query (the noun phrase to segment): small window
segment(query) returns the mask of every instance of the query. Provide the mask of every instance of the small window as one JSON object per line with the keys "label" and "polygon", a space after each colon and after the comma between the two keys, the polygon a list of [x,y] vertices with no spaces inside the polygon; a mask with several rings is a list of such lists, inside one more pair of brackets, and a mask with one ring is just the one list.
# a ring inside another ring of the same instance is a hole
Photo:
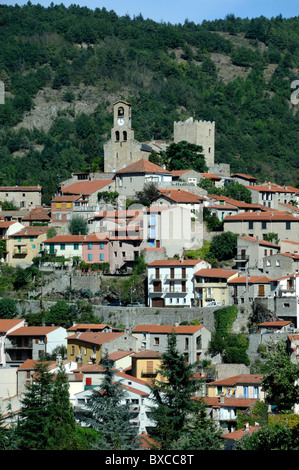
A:
{"label": "small window", "polygon": [[101,253],[99,259],[101,260],[99,261],[104,261],[104,255],[105,254]]}
{"label": "small window", "polygon": [[60,202],[56,204],[56,208],[61,208],[61,203]]}
{"label": "small window", "polygon": [[61,250],[65,250],[65,244],[61,244],[60,247]]}
{"label": "small window", "polygon": [[101,242],[100,245],[100,249],[104,249],[104,243]]}
{"label": "small window", "polygon": [[74,250],[78,250],[79,248],[79,244],[74,244]]}
{"label": "small window", "polygon": [[287,221],[286,224],[286,230],[290,230],[291,228],[291,222]]}
{"label": "small window", "polygon": [[159,337],[155,337],[154,339],[154,343],[155,345],[159,345],[160,344],[159,339]]}
{"label": "small window", "polygon": [[88,261],[92,261],[92,254],[88,254]]}
{"label": "small window", "polygon": [[92,248],[92,243],[88,243],[88,250],[91,250]]}

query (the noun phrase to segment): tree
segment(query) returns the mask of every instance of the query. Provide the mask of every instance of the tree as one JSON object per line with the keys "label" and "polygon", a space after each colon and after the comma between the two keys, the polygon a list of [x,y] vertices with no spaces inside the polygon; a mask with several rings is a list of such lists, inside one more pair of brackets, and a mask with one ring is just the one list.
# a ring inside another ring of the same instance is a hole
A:
{"label": "tree", "polygon": [[18,446],[19,450],[47,450],[47,430],[49,423],[49,406],[51,402],[52,382],[53,377],[48,370],[48,363],[44,362],[36,362],[34,369],[35,375],[33,383],[29,385],[22,401],[22,406],[19,415],[19,420],[16,431]]}
{"label": "tree", "polygon": [[167,350],[162,356],[162,362],[159,371],[163,379],[160,381],[155,379],[152,390],[153,396],[153,400],[156,406],[153,408],[152,417],[156,424],[151,431],[151,435],[160,443],[162,449],[169,449],[172,442],[178,440],[181,436],[188,422],[188,416],[196,411],[196,406],[192,397],[199,387],[199,385],[193,377],[194,370],[194,366],[186,363],[186,359],[184,355],[179,353],[176,348],[176,336],[174,333],[168,336],[168,345]]}
{"label": "tree", "polygon": [[207,168],[204,156],[201,152],[203,151],[202,147],[195,144],[192,144],[186,141],[182,141],[178,143],[174,143],[170,144],[165,153],[164,161],[168,162],[168,170],[192,169],[199,172],[206,172]]}
{"label": "tree", "polygon": [[48,411],[47,442],[47,449],[54,450],[69,450],[77,448],[76,439],[76,424],[74,412],[70,400],[68,379],[64,367],[60,364],[58,371],[53,382],[50,401],[48,405]]}
{"label": "tree", "polygon": [[137,191],[135,197],[135,202],[140,204],[146,207],[150,206],[152,199],[160,194],[155,184],[153,183],[146,183],[144,186],[142,191]]}
{"label": "tree", "polygon": [[139,447],[138,440],[138,435],[136,430],[130,423],[131,418],[128,405],[125,401],[125,392],[120,382],[114,380],[114,372],[107,357],[102,360],[102,364],[105,369],[104,377],[100,389],[94,389],[91,399],[88,403],[87,408],[83,413],[83,418],[87,426],[91,427],[99,432],[100,436],[97,441],[92,448],[104,450],[132,450]]}
{"label": "tree", "polygon": [[288,411],[292,410],[295,403],[298,403],[299,399],[299,385],[296,383],[299,375],[299,364],[292,362],[289,354],[288,354],[285,341],[282,340],[275,344],[274,342],[269,343],[267,351],[265,352],[266,364],[266,369],[262,380],[262,384],[266,391],[267,397],[267,401],[273,405],[279,411],[285,410]]}
{"label": "tree", "polygon": [[0,318],[9,319],[14,318],[17,314],[17,312],[16,303],[14,299],[6,298],[2,298],[0,301]]}
{"label": "tree", "polygon": [[86,220],[82,217],[78,216],[74,216],[71,221],[68,228],[70,234],[73,235],[79,235],[79,234],[83,235],[87,235],[88,233],[88,224]]}
{"label": "tree", "polygon": [[62,300],[58,300],[55,304],[51,306],[45,316],[45,321],[46,325],[51,325],[53,324],[57,326],[61,326],[65,328],[69,328],[73,322],[72,309],[66,302]]}
{"label": "tree", "polygon": [[298,450],[299,446],[299,439],[298,426],[292,430],[288,425],[277,424],[266,426],[256,431],[252,435],[247,434],[241,438],[239,442],[235,443],[234,450],[246,450],[267,451],[274,450],[278,451],[285,450]]}
{"label": "tree", "polygon": [[236,253],[237,249],[237,241],[238,235],[231,232],[224,232],[214,236],[211,242],[210,247],[210,252],[215,256],[218,261],[228,260],[233,258]]}

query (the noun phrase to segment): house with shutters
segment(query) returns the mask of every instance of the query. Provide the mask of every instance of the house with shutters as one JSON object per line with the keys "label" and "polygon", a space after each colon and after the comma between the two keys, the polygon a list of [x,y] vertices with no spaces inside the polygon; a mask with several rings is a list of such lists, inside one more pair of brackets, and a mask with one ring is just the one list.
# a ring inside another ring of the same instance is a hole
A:
{"label": "house with shutters", "polygon": [[143,158],[124,167],[117,170],[115,174],[115,189],[120,195],[132,198],[135,196],[136,192],[143,190],[146,184],[154,183],[158,187],[162,184],[171,184],[172,180],[172,176],[170,172],[163,168]]}
{"label": "house with shutters", "polygon": [[28,359],[39,360],[47,354],[51,354],[56,347],[61,346],[66,346],[66,329],[58,326],[27,326],[20,327],[6,334],[5,344],[6,364],[11,367],[19,366]]}
{"label": "house with shutters", "polygon": [[194,273],[202,268],[211,268],[210,264],[203,260],[181,259],[156,260],[148,264],[148,302],[150,307],[190,307],[195,305]]}
{"label": "house with shutters", "polygon": [[236,277],[228,281],[229,291],[229,305],[238,305],[242,304],[246,302],[253,302],[255,298],[263,301],[273,296],[273,289],[272,280],[268,277],[264,275],[256,276],[245,275],[243,276]]}
{"label": "house with shutters", "polygon": [[132,335],[136,338],[141,345],[142,351],[150,351],[151,356],[155,352],[164,353],[167,351],[168,343],[168,338],[172,333],[176,334],[177,342],[176,346],[178,351],[186,357],[187,362],[192,363],[209,357],[208,350],[209,342],[211,338],[211,333],[202,325],[180,325],[176,326],[170,325],[137,325],[132,331]]}
{"label": "house with shutters", "polygon": [[273,256],[280,252],[281,248],[279,244],[261,239],[259,236],[253,237],[240,235],[237,240],[237,253],[234,258],[235,266],[239,271],[243,271],[247,270],[249,272],[253,275],[258,275],[264,272],[266,275],[267,273],[264,268],[264,258]]}
{"label": "house with shutters", "polygon": [[237,414],[238,410],[246,410],[259,400],[264,402],[266,395],[262,385],[262,381],[263,375],[257,374],[242,374],[211,382],[206,384],[207,390],[207,395],[204,399],[207,409],[208,416],[212,418],[217,427],[224,433],[232,432],[236,430],[237,420]]}
{"label": "house with shutters", "polygon": [[19,328],[24,326],[26,320],[22,319],[0,319],[0,367],[6,367],[6,355],[5,346],[6,338],[7,334],[11,333],[15,330]]}
{"label": "house with shutters", "polygon": [[58,195],[51,200],[51,215],[53,223],[59,226],[64,226],[65,224],[69,224],[72,219],[73,212],[75,208],[75,203],[80,204],[79,200],[81,196],[76,194],[77,195],[70,195],[66,194],[64,195]]}
{"label": "house with shutters", "polygon": [[235,234],[253,237],[263,238],[263,236],[272,233],[276,234],[279,240],[291,240],[299,243],[299,218],[285,212],[279,211],[273,211],[260,211],[239,213],[237,214],[225,217],[223,223],[224,231],[229,231]]}
{"label": "house with shutters", "polygon": [[228,281],[238,277],[238,271],[234,270],[227,270],[219,268],[209,268],[207,269],[201,269],[194,274],[195,304],[196,306],[203,307],[209,306],[209,302],[216,302],[220,306],[229,305],[230,299],[229,294]]}
{"label": "house with shutters", "polygon": [[8,265],[13,266],[21,265],[26,266],[30,266],[33,259],[39,256],[44,249],[44,245],[47,238],[47,233],[50,227],[44,226],[28,226],[9,236],[7,240],[6,239],[7,261]]}
{"label": "house with shutters", "polygon": [[137,343],[137,339],[127,333],[121,332],[99,332],[101,333],[85,331],[87,332],[79,332],[67,337],[67,356],[68,360],[74,361],[81,365],[92,364],[100,364],[102,357],[113,352],[120,350],[129,350],[136,351]]}

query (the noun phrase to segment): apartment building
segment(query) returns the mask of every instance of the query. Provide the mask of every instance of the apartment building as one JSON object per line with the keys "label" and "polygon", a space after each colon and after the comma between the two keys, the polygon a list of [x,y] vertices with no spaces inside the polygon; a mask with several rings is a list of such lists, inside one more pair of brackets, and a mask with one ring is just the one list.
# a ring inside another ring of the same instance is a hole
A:
{"label": "apartment building", "polygon": [[210,264],[203,260],[191,260],[180,258],[181,259],[161,260],[156,260],[148,264],[148,301],[150,307],[190,307],[195,305],[194,273],[203,268],[211,268]]}

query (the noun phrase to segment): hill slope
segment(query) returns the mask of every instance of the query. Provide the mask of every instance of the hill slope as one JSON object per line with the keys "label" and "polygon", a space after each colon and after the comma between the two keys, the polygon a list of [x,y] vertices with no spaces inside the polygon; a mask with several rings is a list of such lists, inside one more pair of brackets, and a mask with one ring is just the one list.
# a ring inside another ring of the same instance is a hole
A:
{"label": "hill slope", "polygon": [[173,122],[192,116],[196,119],[216,121],[216,162],[230,163],[231,170],[252,174],[260,179],[296,185],[299,179],[299,122],[298,105],[291,104],[291,83],[298,78],[299,64],[299,18],[284,19],[280,17],[269,20],[263,17],[252,20],[236,18],[232,15],[223,20],[198,24],[186,21],[183,25],[174,25],[145,20],[140,16],[135,18],[121,17],[104,9],[89,10],[85,7],[53,5],[48,8],[29,4],[23,7],[0,5],[0,22],[3,40],[0,55],[0,78],[5,84],[5,104],[0,106],[0,184],[43,184],[45,201],[49,200],[59,181],[68,177],[71,171],[103,168],[103,143],[109,138],[112,125],[112,103],[122,97],[133,104],[132,122],[137,140],[172,139]]}

